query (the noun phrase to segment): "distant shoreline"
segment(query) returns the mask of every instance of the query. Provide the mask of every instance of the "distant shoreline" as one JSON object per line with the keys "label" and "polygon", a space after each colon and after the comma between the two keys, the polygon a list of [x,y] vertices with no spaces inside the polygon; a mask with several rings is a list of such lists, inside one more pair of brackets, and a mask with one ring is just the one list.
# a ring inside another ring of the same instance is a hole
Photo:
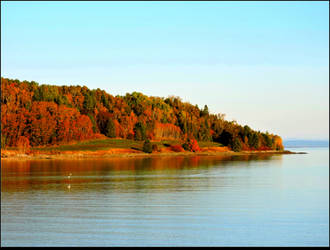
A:
{"label": "distant shoreline", "polygon": [[329,140],[327,139],[314,140],[300,139],[284,139],[283,142],[284,147],[287,148],[295,148],[312,147],[329,147]]}
{"label": "distant shoreline", "polygon": [[294,152],[286,150],[278,151],[274,150],[260,151],[243,151],[239,152],[229,151],[218,152],[212,151],[190,152],[169,152],[145,153],[141,152],[129,153],[110,153],[97,151],[69,152],[41,154],[23,154],[16,151],[10,150],[4,150],[1,153],[1,160],[26,160],[49,159],[83,159],[122,158],[144,158],[168,156],[174,157],[177,156],[235,156],[256,155],[264,155],[268,154],[272,155],[285,154],[306,154],[306,152]]}

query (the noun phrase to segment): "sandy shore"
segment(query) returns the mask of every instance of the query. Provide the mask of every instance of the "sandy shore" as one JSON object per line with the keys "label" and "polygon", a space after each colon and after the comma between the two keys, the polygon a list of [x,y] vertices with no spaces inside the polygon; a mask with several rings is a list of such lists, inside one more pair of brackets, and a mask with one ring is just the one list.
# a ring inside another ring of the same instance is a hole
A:
{"label": "sandy shore", "polygon": [[227,150],[218,150],[209,148],[203,150],[199,152],[174,152],[172,151],[154,152],[150,154],[135,150],[114,149],[99,151],[75,151],[53,152],[47,152],[43,153],[37,152],[31,152],[27,154],[12,150],[2,150],[1,155],[1,160],[5,159],[16,160],[22,160],[45,159],[75,159],[98,158],[111,158],[118,157],[122,158],[141,157],[148,157],[171,156],[227,156],[238,155],[236,156],[245,155],[274,154],[300,154],[306,152],[301,152],[297,153],[286,150],[280,151],[271,150],[265,151],[247,151],[235,152]]}

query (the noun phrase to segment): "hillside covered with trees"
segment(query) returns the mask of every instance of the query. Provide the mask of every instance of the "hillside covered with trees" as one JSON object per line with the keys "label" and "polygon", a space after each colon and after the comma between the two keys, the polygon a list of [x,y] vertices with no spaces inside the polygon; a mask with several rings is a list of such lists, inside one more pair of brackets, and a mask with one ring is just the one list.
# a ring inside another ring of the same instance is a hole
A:
{"label": "hillside covered with trees", "polygon": [[183,101],[178,97],[170,97],[166,98],[146,96],[141,93],[135,92],[121,96],[113,96],[100,89],[91,90],[84,86],[64,86],[40,85],[33,81],[23,81],[1,78],[1,148],[23,144],[34,146],[42,146],[64,144],[69,142],[95,138],[100,134],[113,138],[133,139],[139,141],[155,141],[173,139],[182,141],[182,145],[187,147],[189,141],[192,145],[197,141],[208,141],[219,142],[235,151],[248,150],[283,150],[282,141],[279,136],[254,130],[247,126],[238,125],[235,121],[226,121],[223,114],[210,114],[206,105],[202,108]]}

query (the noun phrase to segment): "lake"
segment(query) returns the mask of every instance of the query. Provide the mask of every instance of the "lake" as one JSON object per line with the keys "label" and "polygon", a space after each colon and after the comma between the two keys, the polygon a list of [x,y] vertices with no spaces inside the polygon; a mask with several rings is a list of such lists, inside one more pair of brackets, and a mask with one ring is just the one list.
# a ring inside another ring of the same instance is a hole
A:
{"label": "lake", "polygon": [[8,246],[329,246],[329,147],[323,148],[290,148],[291,151],[305,151],[309,154],[276,155],[270,156],[215,157],[211,156],[189,157],[167,157],[85,160],[37,160],[23,161],[1,160],[1,246]]}

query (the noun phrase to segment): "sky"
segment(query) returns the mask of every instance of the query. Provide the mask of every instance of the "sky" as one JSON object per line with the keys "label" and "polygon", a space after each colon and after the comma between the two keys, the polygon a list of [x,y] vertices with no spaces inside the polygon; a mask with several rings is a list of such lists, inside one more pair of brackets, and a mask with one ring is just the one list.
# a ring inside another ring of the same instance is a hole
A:
{"label": "sky", "polygon": [[1,76],[6,78],[33,81],[43,84],[66,85],[84,85],[92,89],[100,88],[113,95],[123,95],[136,91],[151,96],[179,96],[183,100],[203,108],[206,103],[210,112],[226,114],[226,120],[235,120],[242,125],[247,125],[256,130],[278,134],[284,139],[329,139],[329,2],[156,2],[5,2],[1,1]]}

